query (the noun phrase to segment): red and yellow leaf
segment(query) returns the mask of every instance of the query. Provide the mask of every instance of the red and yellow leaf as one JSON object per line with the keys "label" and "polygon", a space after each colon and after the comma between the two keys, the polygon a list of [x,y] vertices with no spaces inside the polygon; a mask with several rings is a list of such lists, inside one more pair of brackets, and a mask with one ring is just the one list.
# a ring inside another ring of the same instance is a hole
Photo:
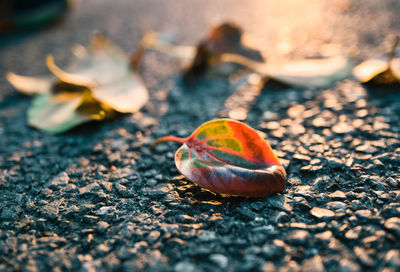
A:
{"label": "red and yellow leaf", "polygon": [[268,196],[283,191],[285,186],[286,173],[279,160],[276,156],[267,142],[252,128],[240,122],[227,119],[220,119],[207,122],[197,128],[187,139],[171,136],[162,137],[154,142],[153,146],[161,142],[168,141],[175,141],[183,143],[182,147],[178,149],[175,155],[175,163],[179,171],[190,180],[206,188],[215,192],[241,196],[260,197]]}

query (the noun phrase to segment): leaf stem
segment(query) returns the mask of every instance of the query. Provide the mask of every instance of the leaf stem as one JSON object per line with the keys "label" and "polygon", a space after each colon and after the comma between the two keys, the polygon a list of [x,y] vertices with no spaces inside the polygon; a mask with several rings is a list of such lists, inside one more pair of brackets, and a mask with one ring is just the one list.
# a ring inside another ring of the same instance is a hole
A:
{"label": "leaf stem", "polygon": [[392,61],[394,58],[396,50],[396,48],[399,42],[399,36],[396,35],[394,38],[391,49],[388,55],[388,66],[391,67]]}
{"label": "leaf stem", "polygon": [[242,65],[256,72],[259,72],[261,68],[260,68],[264,63],[256,61],[253,60],[243,56],[235,54],[225,53],[227,54],[222,54],[221,59],[222,62],[231,62]]}
{"label": "leaf stem", "polygon": [[130,64],[130,68],[134,71],[138,71],[143,60],[145,51],[145,47],[141,42],[135,51],[134,51],[129,60]]}
{"label": "leaf stem", "polygon": [[154,141],[151,145],[152,149],[153,148],[160,143],[167,141],[172,141],[181,143],[185,143],[186,141],[186,139],[184,138],[172,136],[165,136],[163,137],[162,137]]}

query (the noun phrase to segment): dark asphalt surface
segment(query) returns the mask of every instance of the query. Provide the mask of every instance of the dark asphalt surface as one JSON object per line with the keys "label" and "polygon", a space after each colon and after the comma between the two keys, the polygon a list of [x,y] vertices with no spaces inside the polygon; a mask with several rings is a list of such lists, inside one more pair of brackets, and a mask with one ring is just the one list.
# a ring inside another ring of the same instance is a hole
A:
{"label": "dark asphalt surface", "polygon": [[[152,97],[141,113],[126,116],[110,122],[89,124],[62,135],[52,136],[27,127],[26,115],[31,99],[17,93],[4,79],[6,70],[25,75],[46,75],[45,56],[51,52],[61,67],[68,62],[69,50],[75,43],[87,43],[91,31],[98,29],[127,51],[133,50],[146,30],[164,31],[176,28],[180,33],[180,44],[194,44],[202,38],[210,25],[226,20],[235,21],[252,36],[251,41],[259,46],[268,60],[321,56],[340,52],[354,56],[356,62],[389,50],[390,34],[400,33],[400,3],[396,1],[319,1],[156,1],[90,0],[81,2],[62,24],[38,32],[0,37],[0,271],[185,271],[400,271],[400,89],[368,89],[351,79],[340,82],[330,89],[318,90],[272,89],[267,86],[261,92],[250,85],[255,76],[201,79],[193,87],[180,83],[180,64],[175,60],[156,52],[148,52],[141,72]],[[288,174],[288,185],[284,194],[265,199],[252,199],[219,196],[194,185],[178,174],[173,161],[176,144],[159,145],[154,153],[148,144],[157,137],[168,135],[187,136],[202,123],[216,117],[236,116],[238,110],[247,113],[246,123],[264,132],[266,138],[281,159]]]}

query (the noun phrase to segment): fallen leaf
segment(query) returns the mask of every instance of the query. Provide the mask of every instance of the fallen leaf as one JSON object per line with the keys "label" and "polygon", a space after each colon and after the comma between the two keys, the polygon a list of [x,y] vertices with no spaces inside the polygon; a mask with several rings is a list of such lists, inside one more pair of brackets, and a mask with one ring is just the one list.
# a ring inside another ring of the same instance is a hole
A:
{"label": "fallen leaf", "polygon": [[100,86],[92,88],[92,93],[93,97],[119,112],[124,113],[130,113],[137,112],[140,108],[146,104],[149,98],[148,92],[146,87],[144,83],[140,77],[136,74],[128,74],[124,77],[119,79],[119,80],[109,84],[100,85]]}
{"label": "fallen leaf", "polygon": [[199,43],[196,50],[196,54],[191,65],[184,75],[188,79],[194,78],[202,74],[211,68],[217,67],[220,68],[213,72],[226,75],[233,72],[238,68],[237,65],[230,65],[226,62],[221,62],[221,55],[229,53],[235,54],[259,61],[264,60],[260,52],[243,44],[242,39],[243,31],[235,24],[227,22],[228,23],[223,23],[212,28],[205,39]]}
{"label": "fallen leaf", "polygon": [[[90,72],[88,68],[87,72],[73,74],[65,72],[56,66],[52,57],[48,55],[47,62],[50,71],[64,82],[78,86],[84,86],[91,90],[92,94],[96,99],[105,104],[122,113],[131,113],[136,112],[145,104],[146,104],[149,98],[148,92],[141,78],[137,74],[126,71],[126,73],[121,73],[116,79],[109,81],[100,78],[100,74],[96,76],[96,71]],[[101,84],[96,82],[101,82]]]}
{"label": "fallen leaf", "polygon": [[353,70],[353,75],[362,83],[367,83],[373,81],[378,84],[384,84],[386,83],[391,84],[396,83],[399,81],[390,69],[388,59],[383,57],[377,57],[363,62],[357,66]]}
{"label": "fallen leaf", "polygon": [[175,33],[160,33],[150,32],[143,38],[142,43],[143,47],[153,49],[179,59],[184,62],[188,62],[188,69],[186,69],[185,76],[186,79],[192,79],[205,73],[227,75],[233,72],[238,68],[237,64],[224,62],[220,62],[220,56],[225,53],[233,53],[245,56],[253,60],[263,61],[263,57],[259,51],[249,47],[242,42],[242,30],[236,25],[232,23],[223,23],[211,28],[207,36],[196,46],[184,46],[172,44],[176,39]]}
{"label": "fallen leaf", "polygon": [[306,87],[325,88],[331,86],[334,82],[342,80],[350,75],[352,66],[349,59],[341,56],[319,59],[310,59],[295,61],[290,61],[278,64],[270,64],[254,61],[242,56],[233,54],[224,54],[221,58],[222,61],[235,62],[243,65],[266,77],[291,86],[302,87]]}
{"label": "fallen leaf", "polygon": [[27,95],[33,95],[41,93],[49,93],[51,90],[53,83],[54,85],[55,79],[52,77],[31,77],[18,75],[14,73],[10,72],[8,72],[6,76],[6,78],[13,86],[15,88],[21,92]]}
{"label": "fallen leaf", "polygon": [[54,76],[62,81],[72,85],[84,86],[88,88],[92,88],[92,87],[96,86],[96,82],[89,76],[85,75],[84,73],[80,74],[79,72],[77,73],[71,73],[64,71],[55,64],[53,56],[49,55],[48,55],[46,59],[46,63],[48,68],[50,71]]}
{"label": "fallen leaf", "polygon": [[137,112],[149,99],[148,91],[139,75],[134,70],[140,62],[141,54],[137,51],[135,55],[135,67],[131,66],[131,59],[120,49],[103,36],[97,35],[92,40],[88,48],[80,45],[74,47],[70,64],[65,71],[56,65],[52,56],[48,56],[46,60],[47,66],[54,76],[36,78],[21,76],[11,73],[7,73],[7,79],[15,88],[25,94],[36,95],[33,103],[28,112],[28,123],[34,127],[52,133],[60,133],[82,123],[92,120],[100,120],[114,117],[116,112],[125,113]]}
{"label": "fallen leaf", "polygon": [[53,59],[50,55],[47,60],[47,64],[50,71],[57,76],[60,80],[77,85],[89,85],[94,84],[98,85],[110,83],[127,74],[130,73],[129,56],[119,48],[113,44],[106,38],[100,34],[96,34],[92,39],[88,47],[80,46],[81,47],[75,46],[71,62],[64,71],[55,66]]}
{"label": "fallen leaf", "polygon": [[148,101],[149,97],[147,89],[140,77],[131,71],[129,57],[121,50],[101,35],[96,35],[87,49],[81,47],[79,54],[75,54],[75,59],[65,72],[55,64],[52,56],[47,56],[47,65],[50,71],[60,80],[67,83],[82,86],[89,88],[96,99],[122,113],[136,112]]}
{"label": "fallen leaf", "polygon": [[286,179],[286,173],[280,162],[269,145],[264,139],[260,137],[256,130],[240,122],[228,119],[217,119],[205,123],[199,127],[187,138],[182,138],[171,136],[166,136],[159,139],[153,143],[153,147],[161,142],[170,141],[176,141],[184,144],[177,150],[175,157],[175,163],[179,171],[186,177],[193,182],[202,186],[212,191],[220,193],[252,197],[263,197],[284,191]]}
{"label": "fallen leaf", "polygon": [[52,133],[62,133],[80,124],[93,120],[101,120],[105,118],[105,111],[101,108],[97,102],[93,100],[88,92],[80,93],[63,92],[56,95],[45,93],[35,96],[32,105],[28,111],[28,123],[33,127]]}
{"label": "fallen leaf", "polygon": [[196,54],[196,47],[194,46],[176,45],[172,43],[176,40],[175,34],[174,32],[172,36],[170,33],[164,33],[148,32],[142,40],[142,44],[144,48],[148,48],[153,49],[166,54],[172,57],[174,57],[183,61],[192,61]]}
{"label": "fallen leaf", "polygon": [[387,56],[376,57],[363,62],[357,66],[353,70],[353,74],[361,83],[384,84],[390,85],[394,84],[398,84],[400,81],[400,58],[394,58],[395,50],[397,46],[399,41],[398,36],[394,40],[391,50]]}

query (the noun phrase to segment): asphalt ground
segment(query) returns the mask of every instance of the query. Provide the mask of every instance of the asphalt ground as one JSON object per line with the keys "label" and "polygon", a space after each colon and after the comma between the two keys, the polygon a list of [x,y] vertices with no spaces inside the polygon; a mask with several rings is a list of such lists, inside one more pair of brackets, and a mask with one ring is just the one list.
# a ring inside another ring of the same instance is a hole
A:
{"label": "asphalt ground", "polygon": [[[67,65],[71,47],[77,43],[87,43],[92,32],[98,29],[128,52],[132,52],[146,31],[178,31],[180,44],[194,45],[202,39],[211,25],[228,20],[238,23],[248,35],[247,39],[261,50],[267,61],[282,60],[339,54],[351,55],[356,63],[389,50],[391,36],[400,31],[399,1],[121,1],[82,1],[60,24],[37,31],[14,33],[0,37],[0,271],[138,271],[398,271],[400,267],[400,139],[400,97],[398,88],[367,88],[350,78],[322,90],[265,87],[257,90],[251,84],[256,76],[246,73],[234,78],[200,78],[193,86],[181,82],[181,64],[175,59],[153,51],[146,53],[141,73],[152,97],[140,113],[124,116],[113,121],[85,125],[55,137],[28,127],[26,113],[32,100],[16,92],[4,79],[6,71],[27,75],[46,75],[45,56],[51,52],[60,66]],[[238,108],[248,124],[265,133],[265,137],[282,160],[288,175],[287,188],[283,194],[264,199],[250,199],[217,195],[187,181],[175,168],[173,156],[178,144],[161,145],[153,152],[149,144],[158,137],[166,135],[188,136],[201,123],[217,117],[237,116]]]}

